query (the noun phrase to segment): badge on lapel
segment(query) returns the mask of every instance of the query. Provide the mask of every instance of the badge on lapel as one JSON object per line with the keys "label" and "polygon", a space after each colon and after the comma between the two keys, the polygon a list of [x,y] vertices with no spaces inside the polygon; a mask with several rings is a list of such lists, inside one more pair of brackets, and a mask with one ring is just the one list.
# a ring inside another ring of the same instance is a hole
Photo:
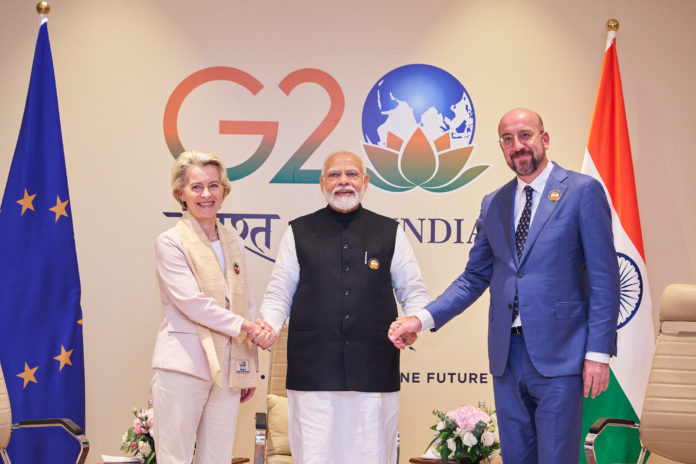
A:
{"label": "badge on lapel", "polygon": [[240,274],[240,269],[239,265],[235,262],[233,266],[234,273],[236,274]]}
{"label": "badge on lapel", "polygon": [[379,269],[380,263],[378,259],[374,257],[373,257],[369,259],[368,265],[371,270],[377,270]]}
{"label": "badge on lapel", "polygon": [[561,192],[558,190],[553,190],[549,193],[548,198],[551,202],[555,202],[561,199]]}

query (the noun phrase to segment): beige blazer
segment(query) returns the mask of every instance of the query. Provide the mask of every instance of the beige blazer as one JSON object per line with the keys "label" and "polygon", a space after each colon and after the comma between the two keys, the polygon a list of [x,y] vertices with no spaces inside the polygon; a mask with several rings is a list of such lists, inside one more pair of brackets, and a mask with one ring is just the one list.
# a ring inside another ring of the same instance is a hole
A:
{"label": "beige blazer", "polygon": [[[158,279],[163,311],[163,319],[158,331],[151,367],[185,373],[207,380],[211,380],[209,365],[197,333],[196,323],[230,337],[239,336],[243,318],[234,314],[201,292],[190,268],[181,241],[173,227],[158,236],[155,243],[156,259],[156,275]],[[249,288],[247,289],[250,320],[256,320],[255,309]],[[242,266],[246,266],[244,255],[244,243],[237,237],[243,259]]]}

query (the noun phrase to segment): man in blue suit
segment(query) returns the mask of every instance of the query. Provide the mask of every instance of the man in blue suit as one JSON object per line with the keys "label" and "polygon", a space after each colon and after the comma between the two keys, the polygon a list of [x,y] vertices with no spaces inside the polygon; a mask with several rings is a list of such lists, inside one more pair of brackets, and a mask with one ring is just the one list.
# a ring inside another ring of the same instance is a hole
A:
{"label": "man in blue suit", "polygon": [[609,380],[609,358],[616,353],[616,331],[619,303],[619,271],[612,233],[612,214],[602,185],[591,177],[564,169],[547,159],[549,136],[539,115],[529,109],[515,109],[503,115],[498,128],[501,147],[506,161],[517,177],[483,199],[480,215],[476,224],[477,235],[464,272],[434,301],[416,315],[396,320],[389,329],[389,337],[399,349],[404,347],[402,335],[428,329],[436,330],[463,311],[490,286],[488,349],[501,442],[501,451],[505,464],[571,464],[579,461],[583,396],[595,396],[606,390]]}

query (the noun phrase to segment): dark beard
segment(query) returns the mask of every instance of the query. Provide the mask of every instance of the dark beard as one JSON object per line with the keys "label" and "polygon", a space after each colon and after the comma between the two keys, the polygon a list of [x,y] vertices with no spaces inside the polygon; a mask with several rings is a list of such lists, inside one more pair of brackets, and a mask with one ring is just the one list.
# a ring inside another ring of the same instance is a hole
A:
{"label": "dark beard", "polygon": [[511,156],[511,168],[517,175],[522,176],[526,176],[531,174],[535,172],[539,165],[539,160],[535,158],[533,153],[528,153],[531,155],[529,164],[526,167],[526,169],[522,169],[515,164],[515,159],[518,154],[527,154],[527,151],[521,151]]}

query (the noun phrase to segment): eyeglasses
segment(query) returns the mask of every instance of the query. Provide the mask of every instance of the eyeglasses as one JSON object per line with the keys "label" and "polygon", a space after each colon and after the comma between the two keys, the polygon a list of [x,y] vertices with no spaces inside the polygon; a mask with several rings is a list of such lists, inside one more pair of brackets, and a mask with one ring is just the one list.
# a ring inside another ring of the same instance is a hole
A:
{"label": "eyeglasses", "polygon": [[531,144],[535,140],[537,136],[543,133],[544,131],[535,132],[530,130],[522,130],[517,136],[510,134],[505,134],[499,138],[499,142],[501,146],[506,148],[511,146],[514,144],[514,140],[516,137],[518,141],[523,144]]}

